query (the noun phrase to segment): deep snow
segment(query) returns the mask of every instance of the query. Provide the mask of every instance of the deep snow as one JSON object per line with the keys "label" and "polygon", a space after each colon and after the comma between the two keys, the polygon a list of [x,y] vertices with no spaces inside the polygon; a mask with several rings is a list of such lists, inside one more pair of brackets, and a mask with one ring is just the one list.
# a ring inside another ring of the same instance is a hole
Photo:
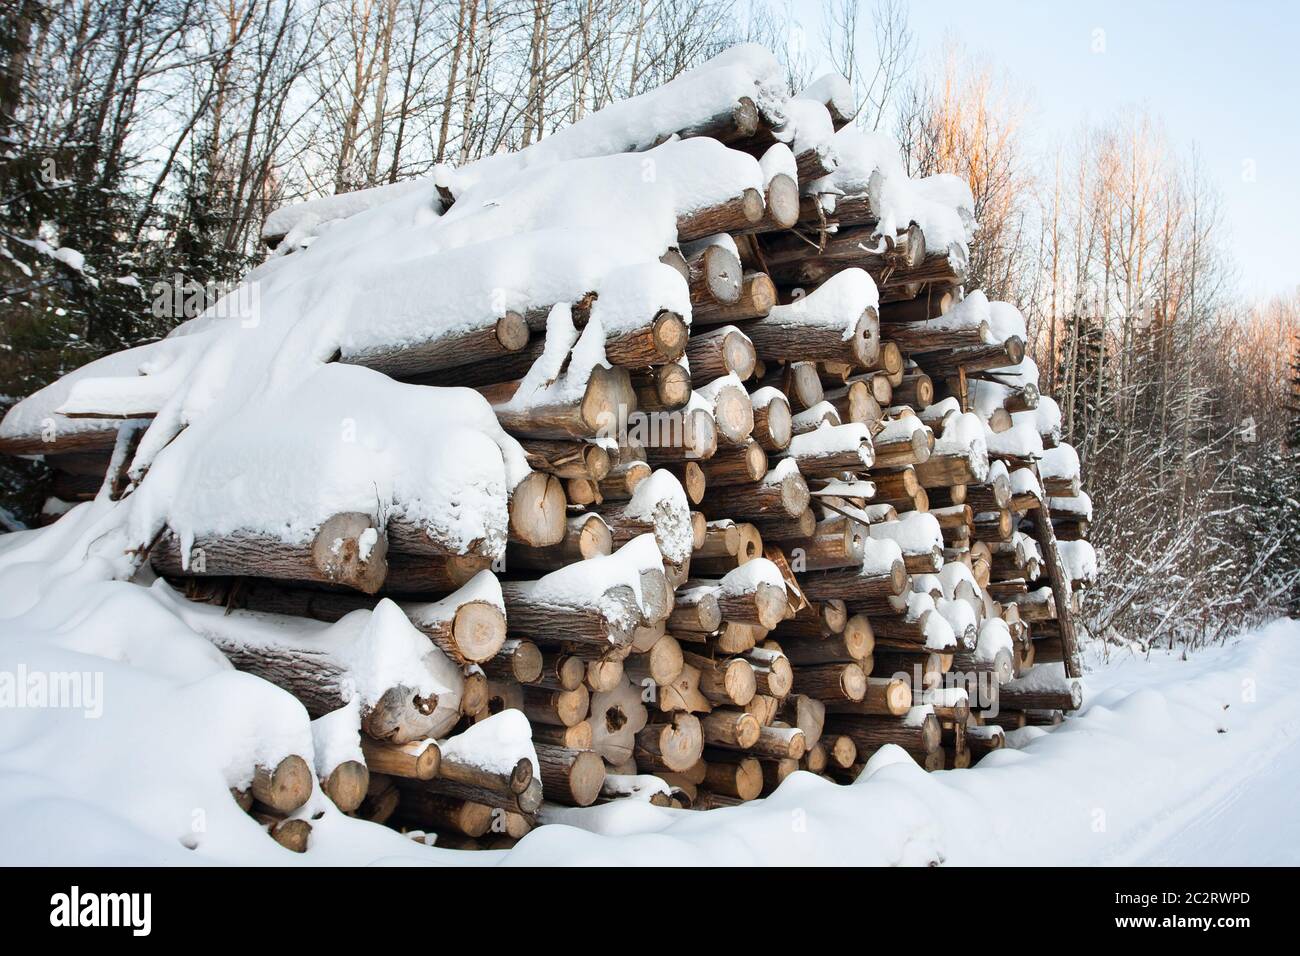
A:
{"label": "deep snow", "polygon": [[[0,863],[499,864],[909,864],[1300,863],[1300,830],[1289,807],[1300,781],[1300,621],[1281,621],[1185,659],[1160,651],[1145,660],[1114,650],[1110,662],[1091,661],[1082,713],[1053,730],[1030,729],[1012,734],[1020,749],[995,753],[971,770],[926,774],[898,750],[879,753],[857,784],[840,787],[802,772],[794,775],[769,799],[705,813],[665,810],[631,800],[583,810],[547,808],[560,825],[538,828],[509,853],[428,849],[384,828],[343,817],[318,792],[311,848],[301,857],[280,849],[228,798],[220,755],[240,752],[244,735],[264,733],[272,718],[287,727],[306,727],[289,714],[272,714],[286,699],[252,677],[231,672],[144,587],[103,581],[93,613],[60,617],[47,606],[0,621],[0,676],[53,671],[103,673],[98,718],[73,708],[17,708],[0,721]],[[239,720],[223,705],[238,690],[247,704]]]}

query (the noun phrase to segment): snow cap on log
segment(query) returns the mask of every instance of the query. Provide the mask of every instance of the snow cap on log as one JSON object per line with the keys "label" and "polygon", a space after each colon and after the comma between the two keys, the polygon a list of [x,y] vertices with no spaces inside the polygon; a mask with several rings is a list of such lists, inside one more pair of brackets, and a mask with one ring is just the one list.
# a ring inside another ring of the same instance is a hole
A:
{"label": "snow cap on log", "polygon": [[[642,593],[642,572],[647,569],[647,555],[658,547],[654,535],[645,534],[634,538],[613,554],[594,557],[568,565],[531,582],[516,582],[511,585],[530,602],[566,607],[589,607],[603,614],[612,628],[630,636],[633,630],[642,624],[641,609],[646,605]],[[630,588],[636,602],[626,603],[617,599],[607,601],[607,595],[617,595],[621,588]],[[686,522],[689,541],[689,516]]]}
{"label": "snow cap on log", "polygon": [[988,447],[986,441],[987,429],[983,421],[974,413],[968,412],[946,420],[942,435],[936,438],[930,457],[960,456],[967,460],[972,474],[976,481],[981,483],[987,479],[989,468]]}
{"label": "snow cap on log", "polygon": [[[357,699],[371,735],[401,741],[444,733],[459,720],[463,678],[459,669],[414,626],[394,602],[383,598],[372,611],[356,610],[332,624],[281,615],[236,611],[185,601],[160,582],[154,586],[154,593],[191,629],[207,639],[239,667],[289,690],[317,717]],[[377,726],[371,718],[382,722],[393,692],[399,688],[406,699],[418,698],[437,703],[431,712],[402,711],[402,727]]]}
{"label": "snow cap on log", "polygon": [[61,416],[83,417],[90,416],[124,419],[153,417],[161,410],[174,392],[183,385],[204,353],[206,344],[215,337],[210,330],[192,335],[165,338],[139,350],[129,350],[135,360],[132,365],[120,366],[109,357],[79,371],[99,366],[102,374],[69,375],[71,382],[64,402],[54,412]]}
{"label": "snow cap on log", "polygon": [[988,307],[988,314],[991,342],[1004,342],[1010,338],[1015,337],[1028,342],[1027,324],[1020,310],[1013,304],[1002,301],[991,301]]}
{"label": "snow cap on log", "polygon": [[852,337],[862,316],[867,310],[878,308],[879,298],[875,282],[865,270],[854,267],[838,272],[807,295],[787,305],[774,306],[767,319],[793,325],[834,326],[841,328],[842,338],[846,341]]}
{"label": "snow cap on log", "polygon": [[983,662],[993,662],[999,653],[1004,651],[1008,654],[1013,653],[1013,646],[1009,628],[1005,621],[1000,618],[991,617],[985,619],[980,626],[975,649],[976,660]]}
{"label": "snow cap on log", "polygon": [[778,566],[773,562],[765,558],[756,558],[728,572],[721,580],[719,586],[724,594],[739,595],[753,593],[762,583],[785,590],[786,582]]}
{"label": "snow cap on log", "polygon": [[1030,467],[1015,468],[1008,476],[1012,497],[1027,495],[1041,501],[1045,496],[1040,480]]}
{"label": "snow cap on log", "polygon": [[591,311],[591,320],[601,322],[607,337],[642,327],[664,310],[680,316],[689,324],[691,306],[688,285],[677,270],[659,261],[631,264],[608,272],[596,286],[597,296]]}
{"label": "snow cap on log", "polygon": [[264,239],[276,239],[282,237],[281,244],[300,248],[308,244],[308,240],[321,232],[326,224],[350,217],[399,198],[424,184],[421,179],[386,184],[368,189],[350,191],[283,206],[271,212],[263,224],[261,234]]}
{"label": "snow cap on log", "polygon": [[1000,457],[1033,458],[1044,453],[1041,435],[1033,425],[1028,422],[1013,422],[1012,427],[998,434],[985,427],[984,439],[989,454]]}
{"label": "snow cap on log", "polygon": [[799,99],[815,101],[825,105],[834,123],[840,125],[853,119],[857,112],[857,106],[851,85],[840,73],[830,72],[817,78],[798,94]]}
{"label": "snow cap on log", "polygon": [[974,236],[974,200],[968,185],[958,177],[945,173],[914,181],[908,175],[897,143],[887,135],[847,126],[834,135],[833,144],[840,164],[830,174],[807,185],[803,191],[809,195],[828,193],[840,196],[866,196],[877,221],[877,234],[892,237],[915,222],[924,232],[927,253],[946,253],[952,245],[963,248]]}
{"label": "snow cap on log", "polygon": [[816,156],[815,163],[820,172],[834,170],[839,164],[835,128],[829,111],[824,103],[817,100],[794,97],[785,104],[786,122],[773,129],[773,135],[778,141],[787,145],[796,156],[810,154]]}
{"label": "snow cap on log", "polygon": [[1048,503],[1054,518],[1059,517],[1091,521],[1093,516],[1093,508],[1091,499],[1087,492],[1081,491],[1077,496],[1069,497],[1049,497]]}
{"label": "snow cap on log", "polygon": [[522,448],[501,429],[485,400],[469,389],[434,389],[397,383],[379,373],[353,366],[327,363],[285,392],[268,394],[228,416],[215,415],[189,426],[155,461],[137,491],[127,499],[138,539],[149,540],[164,522],[176,532],[187,555],[196,536],[256,532],[293,544],[308,543],[326,518],[347,513],[369,514],[379,528],[394,513],[439,541],[448,553],[499,554],[506,543],[508,492],[530,472]]}
{"label": "snow cap on log", "polygon": [[953,600],[941,596],[935,600],[935,608],[952,630],[960,646],[973,646],[977,638],[978,624],[973,606],[969,602],[962,600]]}
{"label": "snow cap on log", "polygon": [[521,411],[537,406],[554,405],[581,400],[593,369],[598,365],[609,367],[604,350],[605,332],[599,318],[593,318],[580,334],[574,325],[571,306],[562,302],[552,306],[548,315],[543,350],[522,380],[505,407]]}
{"label": "snow cap on log", "polygon": [[943,550],[943,538],[941,528],[936,518],[931,513],[911,511],[899,516],[898,520],[875,523],[869,526],[868,532],[872,539],[889,540],[897,543],[903,554],[921,554],[936,548]]}
{"label": "snow cap on log", "polygon": [[984,342],[990,344],[1003,341],[1004,337],[996,337],[993,333],[993,323],[991,305],[983,290],[973,290],[945,313],[936,317],[916,322],[905,323],[906,331],[917,333],[918,337],[927,332],[978,332]]}
{"label": "snow cap on log", "polygon": [[760,166],[763,176],[763,182],[765,187],[770,184],[774,177],[778,175],[786,175],[796,183],[799,181],[795,156],[790,147],[785,142],[778,142],[766,150],[760,159]]}
{"label": "snow cap on log", "polygon": [[1041,478],[1045,481],[1054,479],[1069,480],[1077,479],[1081,472],[1080,461],[1074,447],[1066,442],[1042,452],[1042,456],[1039,462],[1039,471]]}
{"label": "snow cap on log", "polygon": [[355,810],[364,798],[369,777],[361,742],[361,729],[362,717],[359,698],[354,698],[345,705],[312,721],[312,732],[314,747],[314,770],[322,787],[339,808],[345,811]]}
{"label": "snow cap on log", "polygon": [[122,417],[109,418],[71,417],[57,410],[69,406],[70,396],[78,386],[91,380],[132,380],[141,377],[143,369],[152,368],[155,360],[170,353],[176,346],[171,338],[104,356],[70,372],[12,406],[0,422],[0,453],[37,455],[90,450],[110,450]]}
{"label": "snow cap on log", "polygon": [[1012,413],[1013,424],[1029,424],[1041,437],[1045,447],[1054,447],[1060,443],[1062,432],[1062,417],[1059,405],[1051,396],[1041,395],[1038,400],[1037,406],[1030,410]]}
{"label": "snow cap on log", "polygon": [[[485,183],[465,196],[448,214],[430,223],[419,223],[399,209],[386,208],[391,228],[406,246],[415,242],[425,254],[414,260],[390,236],[358,237],[359,222],[321,239],[297,271],[306,272],[312,260],[327,259],[345,274],[353,273],[341,258],[345,247],[369,240],[390,251],[384,260],[349,276],[352,285],[338,287],[341,305],[340,350],[345,361],[374,365],[376,354],[383,370],[406,371],[400,351],[446,340],[451,348],[465,332],[487,328],[508,313],[526,316],[561,302],[576,302],[592,291],[609,303],[601,307],[607,333],[649,322],[660,308],[689,316],[688,293],[680,274],[657,260],[676,239],[677,216],[703,205],[721,201],[761,180],[757,161],[715,143],[702,149],[694,142],[669,144],[644,157],[614,156],[553,169],[540,176]],[[695,164],[722,165],[724,174],[710,185],[699,182]],[[620,271],[640,267],[638,276],[619,278]],[[454,356],[429,368],[458,364]],[[660,269],[675,273],[673,278],[652,275]]]}
{"label": "snow cap on log", "polygon": [[509,774],[522,758],[532,763],[534,776],[540,776],[540,769],[532,739],[532,731],[527,717],[520,710],[506,709],[486,719],[473,724],[461,733],[439,742],[443,759],[455,761],[490,773]]}
{"label": "snow cap on log", "polygon": [[864,544],[864,554],[860,572],[861,576],[868,577],[889,574],[895,565],[903,561],[903,552],[898,542],[891,537],[871,535]]}
{"label": "snow cap on log", "polygon": [[1098,567],[1096,551],[1089,541],[1080,539],[1072,541],[1058,540],[1057,546],[1065,572],[1071,582],[1090,583],[1096,579]]}
{"label": "snow cap on log", "polygon": [[944,596],[950,599],[956,599],[958,585],[965,582],[978,589],[978,585],[973,573],[966,563],[959,561],[946,562],[938,572],[938,576]]}
{"label": "snow cap on log", "polygon": [[354,697],[342,707],[321,716],[311,722],[315,753],[315,769],[318,777],[323,781],[333,768],[348,760],[364,761],[361,750],[360,734],[361,720],[361,702],[359,697]]}
{"label": "snow cap on log", "polygon": [[693,534],[689,503],[679,480],[667,470],[659,469],[639,484],[624,509],[624,515],[651,523],[654,528],[654,539],[665,559],[675,564],[681,564],[689,558],[693,547]]}
{"label": "snow cap on log", "polygon": [[932,597],[926,593],[910,592],[907,597],[907,609],[904,621],[910,624],[918,624],[921,629],[922,645],[926,650],[942,653],[954,651],[958,645],[957,636],[952,626],[940,611]]}
{"label": "snow cap on log", "polygon": [[[798,461],[802,472],[814,474],[817,459],[833,460],[835,473],[870,468],[875,460],[870,430],[865,423],[853,422],[838,425],[824,422],[814,429],[794,436],[786,452],[788,456]],[[844,488],[833,494],[846,495],[854,492],[868,498],[874,493],[874,487],[865,482],[862,487],[851,489]],[[823,488],[815,492],[824,495],[830,493]]]}

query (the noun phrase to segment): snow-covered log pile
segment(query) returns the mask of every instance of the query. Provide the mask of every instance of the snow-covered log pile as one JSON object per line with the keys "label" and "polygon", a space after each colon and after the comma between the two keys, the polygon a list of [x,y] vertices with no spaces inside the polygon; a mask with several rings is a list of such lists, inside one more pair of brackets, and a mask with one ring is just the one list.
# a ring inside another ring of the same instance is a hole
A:
{"label": "snow-covered log pile", "polygon": [[274,254],[249,276],[250,308],[214,308],[162,341],[93,363],[17,405],[0,426],[0,450],[43,457],[57,473],[51,517],[88,498],[104,513],[91,549],[112,549],[111,574],[152,586],[159,600],[235,665],[296,697],[313,721],[313,744],[233,783],[231,792],[288,847],[309,847],[313,778],[344,812],[437,836],[440,845],[499,846],[548,821],[547,807],[629,799],[700,810],[762,797],[798,770],[851,782],[878,747],[898,743],[927,769],[963,768],[1002,744],[1002,729],[1055,720],[1080,705],[1070,610],[1095,569],[1077,454],[1059,441],[1059,409],[1040,391],[1020,312],[966,287],[967,244],[976,237],[969,189],[952,175],[910,180],[888,139],[852,128],[844,83],[831,76],[793,97],[766,51],[741,46],[650,93],[606,108],[520,152],[438,171],[432,179],[279,209],[263,231]]}

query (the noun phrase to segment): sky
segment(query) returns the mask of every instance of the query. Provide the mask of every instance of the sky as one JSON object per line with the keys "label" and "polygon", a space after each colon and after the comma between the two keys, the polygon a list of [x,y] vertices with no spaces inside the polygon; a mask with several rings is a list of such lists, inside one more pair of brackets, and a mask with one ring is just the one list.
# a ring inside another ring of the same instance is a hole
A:
{"label": "sky", "polygon": [[[1186,158],[1195,144],[1206,174],[1220,191],[1244,294],[1261,297],[1300,291],[1300,1],[1250,0],[1235,3],[1146,0],[1072,2],[1016,0],[912,0],[908,12],[920,55],[937,58],[946,43],[959,42],[970,55],[989,58],[1013,85],[1028,92],[1030,109],[1025,128],[1031,150],[1049,157],[1058,143],[1067,142],[1085,121],[1102,122],[1127,110],[1144,109],[1162,123],[1171,146]],[[820,36],[820,0],[796,0],[796,15],[811,36]]]}

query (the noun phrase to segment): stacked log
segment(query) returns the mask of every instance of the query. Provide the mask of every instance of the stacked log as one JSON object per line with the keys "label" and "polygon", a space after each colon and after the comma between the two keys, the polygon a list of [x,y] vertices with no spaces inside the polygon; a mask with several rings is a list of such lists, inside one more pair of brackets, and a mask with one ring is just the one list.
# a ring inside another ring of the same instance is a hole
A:
{"label": "stacked log", "polygon": [[[811,150],[784,158],[785,132],[746,103],[685,131],[764,158],[766,194],[750,188],[712,206],[678,212],[678,245],[663,255],[688,284],[691,314],[648,313],[641,328],[606,339],[605,362],[564,399],[516,400],[533,362],[544,360],[534,312],[482,326],[472,337],[347,358],[429,386],[475,386],[525,450],[535,479],[513,493],[510,540],[501,554],[450,548],[394,516],[381,528],[365,515],[339,514],[299,547],[245,538],[196,541],[188,554],[164,534],[150,561],[189,598],[234,610],[343,624],[354,612],[401,613],[456,680],[455,710],[398,685],[364,702],[359,733],[368,780],[324,788],[346,813],[435,834],[445,846],[507,845],[547,819],[547,803],[581,806],[623,798],[703,810],[769,795],[795,769],[849,781],[880,747],[899,746],[928,770],[966,767],[1004,744],[1001,730],[1081,706],[1072,611],[1088,575],[1086,535],[1090,506],[1080,490],[1076,456],[1044,452],[1052,427],[1027,424],[1038,444],[1016,429],[1043,399],[1023,371],[1024,336],[989,318],[982,294],[965,290],[965,249],[933,245],[914,221],[886,226],[869,193],[821,193],[831,153]],[[318,716],[347,705],[345,663],[281,644],[226,640],[213,639],[237,666],[279,683]],[[517,758],[474,763],[474,729],[509,711],[527,717],[528,738]],[[255,782],[254,797],[284,813],[275,785]],[[579,320],[594,308],[587,300],[568,309]]]}

